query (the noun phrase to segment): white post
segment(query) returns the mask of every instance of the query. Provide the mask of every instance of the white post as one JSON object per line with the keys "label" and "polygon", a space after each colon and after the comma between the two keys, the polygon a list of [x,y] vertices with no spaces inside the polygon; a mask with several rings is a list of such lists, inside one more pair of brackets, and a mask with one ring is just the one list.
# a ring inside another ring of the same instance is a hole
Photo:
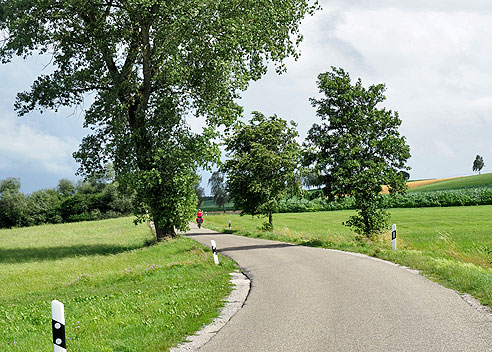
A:
{"label": "white post", "polygon": [[231,228],[231,220],[229,220],[229,231]]}
{"label": "white post", "polygon": [[53,300],[51,303],[52,320],[53,342],[54,352],[66,352],[65,324],[64,311],[64,307],[63,303],[62,303],[57,300]]}
{"label": "white post", "polygon": [[396,224],[393,224],[392,227],[392,249],[395,250],[396,250]]}
{"label": "white post", "polygon": [[216,244],[214,240],[211,240],[211,242],[213,254],[214,261],[217,266],[219,263],[219,261],[217,253]]}

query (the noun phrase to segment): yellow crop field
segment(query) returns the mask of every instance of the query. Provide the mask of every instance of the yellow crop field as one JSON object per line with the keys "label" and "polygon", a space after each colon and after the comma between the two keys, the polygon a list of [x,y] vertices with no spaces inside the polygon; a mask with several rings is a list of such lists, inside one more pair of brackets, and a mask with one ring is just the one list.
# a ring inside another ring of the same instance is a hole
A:
{"label": "yellow crop field", "polygon": [[[411,189],[419,187],[430,184],[447,180],[459,178],[457,177],[451,177],[449,178],[445,178],[433,179],[425,180],[413,181],[407,182],[407,185],[409,189]],[[383,187],[382,185],[382,191],[381,193],[385,194],[389,194],[388,186],[384,185]]]}

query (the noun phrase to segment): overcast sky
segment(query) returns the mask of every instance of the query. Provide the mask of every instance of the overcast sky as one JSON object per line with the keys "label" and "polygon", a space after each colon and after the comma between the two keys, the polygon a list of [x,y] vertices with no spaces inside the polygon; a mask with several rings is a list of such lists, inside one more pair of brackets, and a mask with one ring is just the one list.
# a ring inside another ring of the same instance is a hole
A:
{"label": "overcast sky", "polygon": [[[245,108],[246,117],[255,109],[267,115],[275,113],[284,119],[297,121],[302,139],[313,123],[319,122],[308,99],[317,95],[316,79],[318,74],[330,70],[330,66],[343,67],[354,79],[361,78],[364,86],[379,83],[387,84],[385,107],[399,112],[402,121],[401,131],[411,148],[411,179],[415,179],[471,175],[474,157],[480,153],[486,162],[483,172],[492,172],[492,38],[492,1],[487,0],[380,1],[332,0],[319,2],[324,9],[314,16],[306,18],[302,26],[304,41],[301,46],[301,58],[296,62],[290,59],[287,63],[288,72],[278,77],[273,70],[258,82],[252,83],[240,102]],[[57,113],[34,113],[19,119],[12,108],[16,92],[26,90],[47,63],[47,59],[36,57],[26,62],[19,59],[8,65],[0,65],[0,179],[20,176],[24,193],[43,188],[55,187],[60,178],[75,179],[76,164],[70,156],[87,132],[82,129],[83,117],[80,109],[67,108]],[[205,172],[203,186],[209,178]]]}

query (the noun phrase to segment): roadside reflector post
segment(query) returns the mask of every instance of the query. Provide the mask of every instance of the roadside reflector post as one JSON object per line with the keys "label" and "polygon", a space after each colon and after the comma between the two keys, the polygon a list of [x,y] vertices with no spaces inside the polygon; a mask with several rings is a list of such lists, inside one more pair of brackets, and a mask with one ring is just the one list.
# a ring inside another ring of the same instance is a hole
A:
{"label": "roadside reflector post", "polygon": [[393,224],[392,227],[392,249],[395,250],[396,250],[396,224]]}
{"label": "roadside reflector post", "polygon": [[213,254],[214,261],[217,266],[219,263],[219,261],[217,253],[216,244],[214,240],[211,240],[211,242]]}
{"label": "roadside reflector post", "polygon": [[64,304],[56,300],[51,301],[52,322],[53,340],[53,344],[54,352],[66,352],[65,324],[64,309]]}
{"label": "roadside reflector post", "polygon": [[231,228],[231,220],[229,220],[229,231]]}

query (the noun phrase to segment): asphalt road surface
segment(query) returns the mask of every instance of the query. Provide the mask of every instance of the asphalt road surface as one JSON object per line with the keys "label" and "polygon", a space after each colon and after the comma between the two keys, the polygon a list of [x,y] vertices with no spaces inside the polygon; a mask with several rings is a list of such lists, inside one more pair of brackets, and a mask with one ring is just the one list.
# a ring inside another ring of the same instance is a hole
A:
{"label": "asphalt road surface", "polygon": [[190,230],[188,236],[210,247],[210,240],[216,240],[218,252],[233,258],[251,280],[251,290],[244,306],[200,351],[254,352],[259,351],[458,351],[492,351],[492,320],[489,315],[480,312],[464,301],[458,294],[401,267],[371,258],[317,248],[290,245],[285,243],[221,234],[203,228]]}

